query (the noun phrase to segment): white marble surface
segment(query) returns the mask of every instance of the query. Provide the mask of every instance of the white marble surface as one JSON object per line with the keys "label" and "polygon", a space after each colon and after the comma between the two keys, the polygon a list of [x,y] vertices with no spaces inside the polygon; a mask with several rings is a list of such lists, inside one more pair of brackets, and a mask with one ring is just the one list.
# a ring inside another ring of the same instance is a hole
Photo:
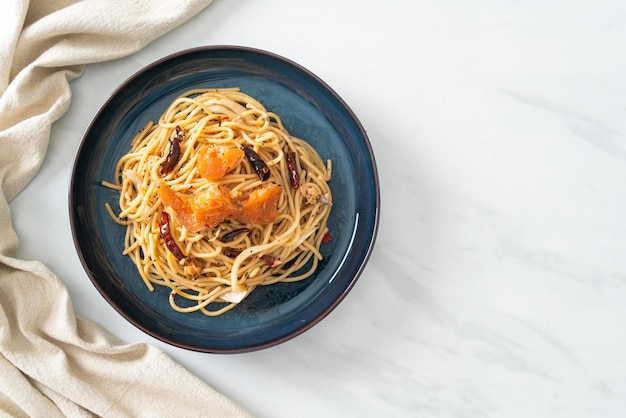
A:
{"label": "white marble surface", "polygon": [[[212,386],[261,417],[409,416],[435,417],[626,417],[626,3],[622,1],[488,1],[436,0],[376,2],[322,0],[314,2],[217,0],[195,18],[127,59],[89,66],[83,76],[72,83],[74,100],[67,114],[54,125],[48,155],[39,175],[11,204],[15,227],[22,241],[18,257],[41,260],[60,276],[69,289],[77,313],[95,321],[128,342],[146,341],[157,345]],[[185,351],[156,341],[125,321],[95,290],[82,267],[72,244],[67,199],[72,161],[83,131],[98,108],[114,88],[139,68],[172,52],[196,46],[218,44],[251,46],[275,52],[302,64],[330,84],[351,106],[367,130],[377,157],[382,191],[381,221],[375,252],[355,288],[332,314],[303,335],[274,348],[242,355],[213,355]]]}

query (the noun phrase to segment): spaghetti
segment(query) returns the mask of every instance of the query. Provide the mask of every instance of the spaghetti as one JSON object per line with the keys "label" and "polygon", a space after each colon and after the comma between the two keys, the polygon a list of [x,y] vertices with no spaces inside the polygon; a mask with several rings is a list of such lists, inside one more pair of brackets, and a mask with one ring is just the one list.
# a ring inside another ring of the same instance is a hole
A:
{"label": "spaghetti", "polygon": [[209,316],[217,316],[233,308],[258,286],[302,280],[312,275],[322,257],[319,247],[330,238],[326,224],[333,203],[329,187],[332,165],[330,160],[324,162],[308,143],[289,134],[276,114],[267,111],[261,103],[236,88],[191,90],[177,97],[156,123],[150,122],[132,139],[130,151],[117,161],[114,183],[103,181],[104,185],[118,190],[120,211],[117,215],[107,203],[107,210],[116,222],[126,227],[124,254],[131,258],[149,290],[153,291],[156,285],[170,287],[169,303],[178,312],[199,311]]}

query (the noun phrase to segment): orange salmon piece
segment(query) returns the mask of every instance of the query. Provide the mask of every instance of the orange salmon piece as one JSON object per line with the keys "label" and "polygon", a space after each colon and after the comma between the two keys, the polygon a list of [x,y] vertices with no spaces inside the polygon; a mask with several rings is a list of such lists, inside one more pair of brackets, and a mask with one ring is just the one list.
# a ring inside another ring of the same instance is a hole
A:
{"label": "orange salmon piece", "polygon": [[237,148],[228,148],[204,145],[198,149],[198,167],[200,175],[204,178],[210,181],[216,181],[222,178],[230,171],[236,167],[244,154],[243,151]]}
{"label": "orange salmon piece", "polygon": [[267,224],[275,221],[279,215],[278,206],[278,202],[282,193],[282,187],[274,183],[265,183],[242,196],[238,201],[241,206],[241,214],[236,219],[242,223]]}
{"label": "orange salmon piece", "polygon": [[194,230],[196,221],[195,216],[189,205],[185,196],[175,192],[168,186],[164,182],[160,182],[158,194],[165,206],[171,207],[174,212],[175,217],[178,222],[191,230]]}
{"label": "orange salmon piece", "polygon": [[177,221],[191,231],[197,232],[206,227],[213,228],[223,221],[234,218],[240,213],[241,209],[239,205],[232,199],[227,188],[223,186],[213,185],[209,188],[191,195],[185,195],[174,191],[161,181],[158,193],[162,200],[164,205],[170,207],[174,212],[174,216]]}
{"label": "orange salmon piece", "polygon": [[212,185],[210,188],[196,193],[189,200],[189,204],[192,210],[195,215],[197,224],[201,227],[205,226],[211,228],[215,227],[225,220],[233,219],[240,213],[241,209],[237,203],[232,198],[228,189],[224,186]]}
{"label": "orange salmon piece", "polygon": [[274,222],[279,215],[278,203],[282,193],[282,187],[272,182],[264,184],[250,191],[237,200],[232,199],[228,187],[213,184],[208,188],[189,195],[175,192],[161,181],[158,193],[164,205],[173,209],[175,220],[191,231],[197,232],[205,228],[214,228],[222,222],[234,219],[243,223],[266,224]]}

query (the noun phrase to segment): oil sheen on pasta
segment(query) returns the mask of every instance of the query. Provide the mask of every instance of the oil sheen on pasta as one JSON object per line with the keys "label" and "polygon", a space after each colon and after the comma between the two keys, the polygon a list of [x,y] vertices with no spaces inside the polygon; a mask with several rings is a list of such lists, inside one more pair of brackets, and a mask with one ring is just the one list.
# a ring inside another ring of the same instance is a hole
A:
{"label": "oil sheen on pasta", "polygon": [[333,203],[328,183],[331,176],[331,160],[324,162],[308,143],[289,134],[276,114],[267,111],[261,103],[236,88],[191,90],[176,98],[158,120],[145,126],[132,141],[130,151],[117,162],[113,182],[102,182],[106,186],[120,191],[120,213],[116,214],[108,204],[107,209],[116,222],[126,227],[124,254],[131,258],[147,287],[152,291],[155,285],[171,288],[169,302],[173,309],[182,312],[199,311],[209,316],[219,315],[234,307],[259,285],[302,280],[312,275],[321,259],[320,247],[331,238],[326,223]]}

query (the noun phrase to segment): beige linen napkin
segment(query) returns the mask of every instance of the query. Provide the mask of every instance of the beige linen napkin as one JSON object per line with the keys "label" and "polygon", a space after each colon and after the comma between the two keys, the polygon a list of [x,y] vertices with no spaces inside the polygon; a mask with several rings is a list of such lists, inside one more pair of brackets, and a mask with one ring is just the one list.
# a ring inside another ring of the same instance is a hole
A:
{"label": "beige linen napkin", "polygon": [[4,0],[0,20],[0,353],[0,416],[35,417],[76,416],[209,416],[224,417],[249,415],[243,409],[199,380],[158,349],[149,345],[124,343],[94,324],[75,315],[65,287],[59,279],[41,263],[15,259],[18,239],[12,226],[9,201],[21,191],[38,171],[46,152],[51,124],[67,110],[71,96],[69,81],[79,76],[87,63],[118,58],[135,52],[152,40],[179,25],[209,4],[208,0]]}

